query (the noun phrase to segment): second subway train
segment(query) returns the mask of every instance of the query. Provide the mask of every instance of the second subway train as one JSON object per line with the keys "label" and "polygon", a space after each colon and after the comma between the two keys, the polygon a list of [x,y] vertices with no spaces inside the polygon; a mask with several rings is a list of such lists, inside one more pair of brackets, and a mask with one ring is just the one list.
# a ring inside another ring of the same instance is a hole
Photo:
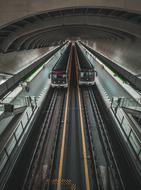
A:
{"label": "second subway train", "polygon": [[64,53],[58,61],[53,68],[51,73],[50,74],[51,82],[51,86],[54,87],[68,87],[69,73],[69,66],[72,53],[72,48],[75,48],[75,52],[76,62],[78,65],[78,71],[79,81],[79,85],[94,85],[97,72],[95,71],[94,67],[89,61],[83,53],[79,46],[78,47],[77,43],[74,44],[70,43]]}
{"label": "second subway train", "polygon": [[95,80],[97,73],[94,68],[94,67],[90,62],[86,56],[84,54],[80,48],[77,43],[74,44],[76,44],[75,48],[76,47],[75,55],[76,57],[76,61],[78,65],[78,71],[79,81],[79,85],[93,85],[95,84]]}

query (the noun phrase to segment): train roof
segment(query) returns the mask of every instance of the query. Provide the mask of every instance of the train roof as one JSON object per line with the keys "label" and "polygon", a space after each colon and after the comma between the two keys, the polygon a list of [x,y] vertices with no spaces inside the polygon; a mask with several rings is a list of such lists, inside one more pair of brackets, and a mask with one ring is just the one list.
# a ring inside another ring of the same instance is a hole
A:
{"label": "train roof", "polygon": [[68,63],[69,56],[71,47],[70,43],[69,45],[62,56],[60,58],[55,65],[52,70],[53,71],[66,71]]}
{"label": "train roof", "polygon": [[94,67],[90,62],[88,59],[83,53],[78,45],[76,43],[76,48],[79,61],[79,66],[81,70],[87,70],[94,69]]}

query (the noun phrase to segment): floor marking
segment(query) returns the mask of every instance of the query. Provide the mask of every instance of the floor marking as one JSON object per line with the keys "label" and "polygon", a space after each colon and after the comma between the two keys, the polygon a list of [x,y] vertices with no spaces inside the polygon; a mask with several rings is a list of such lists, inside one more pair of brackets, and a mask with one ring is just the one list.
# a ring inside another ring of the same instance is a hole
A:
{"label": "floor marking", "polygon": [[84,167],[85,176],[86,186],[86,190],[90,190],[90,183],[89,178],[88,167],[87,156],[86,145],[85,138],[85,134],[83,122],[83,116],[81,103],[80,92],[78,80],[79,78],[78,79],[78,74],[77,70],[78,68],[76,63],[75,61],[76,67],[76,72],[77,82],[77,86],[78,102],[80,110],[80,123],[81,131],[82,143],[83,151]]}
{"label": "floor marking", "polygon": [[[61,179],[61,186],[65,187],[66,188],[67,186],[67,190],[70,190],[68,189],[72,190],[76,190],[76,184],[73,184],[71,180],[69,179]],[[47,183],[51,183],[49,184],[54,185],[56,186],[58,183],[58,179],[52,179],[54,180],[49,181],[51,180],[47,180]]]}
{"label": "floor marking", "polygon": [[[59,166],[58,181],[57,186],[57,190],[61,190],[61,184],[62,176],[63,164],[64,154],[65,140],[67,125],[68,108],[69,101],[69,98],[70,88],[68,84],[67,94],[66,103],[65,110],[64,125],[63,130],[63,134],[61,148],[61,152]],[[69,65],[70,63],[69,68],[70,71],[69,76],[69,82],[70,84],[71,69],[70,70],[71,66],[71,57],[73,56],[70,56]],[[70,55],[72,55],[72,48],[71,51]]]}

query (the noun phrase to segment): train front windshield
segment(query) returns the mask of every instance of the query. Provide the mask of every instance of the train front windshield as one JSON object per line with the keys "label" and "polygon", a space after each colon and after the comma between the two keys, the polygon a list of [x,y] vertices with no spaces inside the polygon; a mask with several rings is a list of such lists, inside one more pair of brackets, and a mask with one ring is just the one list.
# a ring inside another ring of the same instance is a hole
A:
{"label": "train front windshield", "polygon": [[95,75],[94,71],[88,71],[84,72],[81,72],[80,75],[80,80],[86,80],[93,81],[95,76],[93,75]]}
{"label": "train front windshield", "polygon": [[52,82],[54,83],[58,83],[56,84],[61,83],[66,83],[66,74],[64,73],[53,73],[52,76]]}

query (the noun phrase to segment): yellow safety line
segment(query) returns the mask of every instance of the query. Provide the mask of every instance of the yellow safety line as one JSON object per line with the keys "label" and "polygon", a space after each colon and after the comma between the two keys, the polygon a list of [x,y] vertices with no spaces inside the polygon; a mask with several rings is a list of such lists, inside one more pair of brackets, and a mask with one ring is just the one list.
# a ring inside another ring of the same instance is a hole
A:
{"label": "yellow safety line", "polygon": [[[82,108],[81,103],[80,92],[78,80],[78,73],[76,68],[77,83],[77,84],[78,100],[80,112],[80,124],[81,128],[82,142],[83,151],[84,167],[85,174],[86,186],[86,190],[90,190],[90,184],[89,177],[88,168],[87,155],[86,146],[85,137],[85,133],[84,129],[83,120]],[[76,67],[77,69],[77,64]]]}
{"label": "yellow safety line", "polygon": [[[63,162],[64,155],[65,139],[67,126],[67,122],[68,108],[69,97],[70,89],[69,85],[68,84],[67,96],[66,100],[65,113],[64,120],[63,135],[62,139],[61,152],[59,166],[58,181],[57,186],[57,190],[61,190],[61,182],[62,178]],[[70,84],[71,69],[69,68],[70,72],[69,77],[69,82]],[[71,60],[72,58],[70,58],[70,63],[69,67],[72,67],[71,66]],[[72,54],[72,50],[71,53]],[[72,57],[72,55],[70,56]]]}

